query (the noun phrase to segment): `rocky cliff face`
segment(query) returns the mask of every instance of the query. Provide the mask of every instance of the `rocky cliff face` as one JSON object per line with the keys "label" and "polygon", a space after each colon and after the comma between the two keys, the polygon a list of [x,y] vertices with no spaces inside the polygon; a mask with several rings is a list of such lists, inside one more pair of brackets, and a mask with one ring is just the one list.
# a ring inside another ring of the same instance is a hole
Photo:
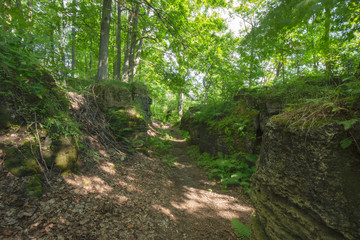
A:
{"label": "rocky cliff face", "polygon": [[[269,240],[277,239],[281,240],[318,239],[336,240],[343,239],[360,239],[360,155],[355,143],[347,149],[343,149],[340,145],[341,141],[349,137],[342,127],[335,123],[320,124],[307,128],[298,127],[294,126],[290,127],[279,121],[279,115],[272,118],[268,121],[263,139],[261,154],[257,164],[257,170],[253,177],[253,184],[251,192],[251,198],[256,210],[256,215],[253,219],[251,240]],[[352,130],[357,142],[360,142],[360,126]]]}

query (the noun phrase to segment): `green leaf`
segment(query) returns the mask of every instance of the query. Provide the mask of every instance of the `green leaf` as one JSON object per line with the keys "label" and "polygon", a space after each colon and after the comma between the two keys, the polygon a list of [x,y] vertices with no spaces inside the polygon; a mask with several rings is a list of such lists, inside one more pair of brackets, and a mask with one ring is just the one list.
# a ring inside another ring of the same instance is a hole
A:
{"label": "green leaf", "polygon": [[345,130],[349,130],[352,126],[353,125],[359,121],[359,119],[355,118],[352,119],[340,122],[338,122],[339,125],[343,125]]}
{"label": "green leaf", "polygon": [[343,149],[346,149],[347,148],[352,144],[353,140],[351,139],[346,139],[342,141],[341,140],[340,144]]}

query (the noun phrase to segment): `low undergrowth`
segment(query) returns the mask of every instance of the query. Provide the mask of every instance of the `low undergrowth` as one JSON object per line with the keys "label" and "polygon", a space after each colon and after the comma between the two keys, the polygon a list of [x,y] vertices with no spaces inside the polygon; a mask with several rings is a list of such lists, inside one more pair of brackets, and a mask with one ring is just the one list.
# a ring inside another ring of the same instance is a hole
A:
{"label": "low undergrowth", "polygon": [[154,156],[159,158],[170,167],[173,167],[177,157],[173,157],[172,153],[173,147],[170,140],[167,139],[170,137],[165,131],[162,131],[160,136],[150,136],[148,140],[147,145],[148,149],[152,151],[152,153]]}
{"label": "low undergrowth", "polygon": [[226,188],[231,185],[238,185],[243,187],[245,193],[249,193],[250,184],[252,175],[255,171],[255,163],[257,159],[257,155],[241,153],[241,152],[231,155],[226,155],[220,152],[215,156],[205,152],[201,154],[198,146],[192,146],[188,148],[188,153],[191,158],[197,161],[197,164],[205,168],[210,179],[216,179]]}

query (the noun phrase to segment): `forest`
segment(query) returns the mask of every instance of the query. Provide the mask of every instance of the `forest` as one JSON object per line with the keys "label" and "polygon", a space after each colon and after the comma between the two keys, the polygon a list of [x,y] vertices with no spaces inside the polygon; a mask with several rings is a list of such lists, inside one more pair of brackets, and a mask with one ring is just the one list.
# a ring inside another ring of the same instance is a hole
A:
{"label": "forest", "polygon": [[360,239],[360,92],[360,2],[354,0],[76,0],[0,0],[0,239],[244,239],[261,240],[284,239]]}

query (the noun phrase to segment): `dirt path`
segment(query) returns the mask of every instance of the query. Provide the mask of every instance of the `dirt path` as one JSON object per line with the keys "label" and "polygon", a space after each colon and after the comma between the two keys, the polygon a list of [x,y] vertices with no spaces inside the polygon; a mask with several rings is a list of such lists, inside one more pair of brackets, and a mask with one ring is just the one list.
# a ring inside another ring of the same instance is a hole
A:
{"label": "dirt path", "polygon": [[84,164],[80,173],[67,176],[53,175],[50,180],[53,187],[47,189],[40,200],[28,199],[23,192],[22,187],[26,179],[19,179],[9,174],[0,162],[0,239],[143,239],[215,239],[236,239],[231,226],[230,219],[237,218],[245,223],[249,223],[251,208],[238,191],[228,192],[223,192],[220,186],[208,180],[203,170],[195,166],[186,154],[186,144],[173,130],[173,154],[177,159],[175,165],[171,168],[159,160],[136,153],[122,161],[121,157],[113,155],[111,151],[98,146],[92,157],[83,160]]}

